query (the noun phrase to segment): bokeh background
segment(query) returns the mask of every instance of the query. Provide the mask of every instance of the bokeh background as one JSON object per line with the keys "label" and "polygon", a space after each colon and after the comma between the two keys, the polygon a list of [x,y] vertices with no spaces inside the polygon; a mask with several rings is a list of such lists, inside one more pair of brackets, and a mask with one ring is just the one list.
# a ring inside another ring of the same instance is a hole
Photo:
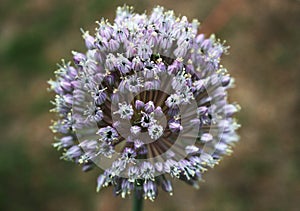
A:
{"label": "bokeh background", "polygon": [[160,191],[159,198],[154,202],[145,201],[145,210],[201,210],[251,211],[256,210],[299,210],[300,182],[300,141],[299,137],[300,99],[299,55],[300,41],[300,0],[192,0],[186,1],[164,0],[131,0],[125,1],[83,0],[1,0],[0,5],[0,163],[0,210],[29,210],[61,211],[102,210],[131,210],[131,200],[112,196],[112,189],[104,189],[99,193],[95,193],[97,170],[84,174],[77,165],[59,160],[60,154],[51,147],[53,136],[48,128],[53,115],[48,112],[51,107],[49,102],[53,95],[47,92],[47,80],[54,76],[53,72],[61,58],[71,60],[71,50],[84,51],[84,43],[81,38],[80,27],[93,31],[96,21],[105,16],[112,21],[116,7],[125,3],[135,6],[138,12],[149,11],[153,6],[158,4],[174,10],[178,14],[186,15],[189,19],[196,18],[203,22],[200,31],[208,35],[213,32],[219,37],[226,40],[230,47],[230,55],[223,57],[223,63],[236,79],[236,88],[230,91],[230,100],[238,102],[242,107],[238,117],[242,127],[239,131],[241,139],[232,156],[225,158],[221,164],[204,176],[206,182],[201,184],[200,190],[196,190],[180,182],[174,182],[175,193],[172,197]]}

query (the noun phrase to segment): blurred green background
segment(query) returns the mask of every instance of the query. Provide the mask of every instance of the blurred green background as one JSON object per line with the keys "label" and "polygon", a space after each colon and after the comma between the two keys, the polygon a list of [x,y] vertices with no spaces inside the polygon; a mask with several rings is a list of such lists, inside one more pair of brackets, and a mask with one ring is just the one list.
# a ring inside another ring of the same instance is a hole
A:
{"label": "blurred green background", "polygon": [[223,57],[223,63],[236,79],[236,88],[230,91],[230,100],[239,102],[243,110],[237,115],[242,126],[240,130],[241,140],[232,156],[226,157],[220,165],[205,175],[206,182],[201,184],[200,190],[196,190],[180,182],[174,182],[175,193],[172,197],[162,192],[154,203],[146,201],[144,210],[226,210],[230,211],[249,210],[299,210],[300,182],[300,143],[299,134],[300,95],[299,59],[300,37],[300,1],[296,0],[195,0],[183,1],[165,0],[161,1],[139,0],[118,1],[90,0],[0,0],[0,130],[1,134],[0,151],[0,210],[61,210],[65,211],[88,210],[130,210],[131,200],[112,196],[112,189],[104,189],[99,193],[95,193],[97,170],[87,173],[82,173],[80,168],[73,164],[59,160],[60,154],[51,147],[53,136],[48,128],[50,121],[54,116],[48,112],[51,107],[49,102],[54,96],[47,92],[47,80],[52,77],[57,63],[62,58],[71,60],[71,50],[84,51],[84,43],[81,38],[80,27],[93,31],[96,20],[105,17],[112,21],[116,7],[125,3],[135,6],[138,12],[149,11],[155,5],[159,4],[180,14],[199,19],[204,24],[200,31],[207,34],[214,32],[231,46],[230,55]]}

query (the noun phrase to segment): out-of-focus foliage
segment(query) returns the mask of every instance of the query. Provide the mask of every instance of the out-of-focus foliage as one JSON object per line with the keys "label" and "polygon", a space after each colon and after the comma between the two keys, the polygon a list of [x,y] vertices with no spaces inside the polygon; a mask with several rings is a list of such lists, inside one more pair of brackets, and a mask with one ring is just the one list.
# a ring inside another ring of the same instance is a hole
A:
{"label": "out-of-focus foliage", "polygon": [[[299,176],[300,154],[299,133],[299,70],[299,51],[300,37],[298,23],[300,16],[300,2],[295,0],[232,0],[150,1],[130,0],[125,3],[135,6],[139,12],[159,4],[180,14],[203,21],[207,31],[213,30],[221,37],[226,39],[231,47],[229,56],[224,57],[225,64],[237,81],[236,88],[231,93],[231,101],[238,101],[243,109],[239,115],[239,121],[243,126],[240,131],[241,141],[235,149],[235,154],[223,161],[222,165],[205,175],[206,182],[196,191],[179,182],[175,183],[177,192],[171,197],[162,193],[155,203],[145,202],[146,210],[297,210],[300,191]],[[71,59],[71,50],[83,50],[85,46],[79,30],[80,26],[92,31],[95,26],[94,21],[106,16],[112,20],[116,6],[125,2],[97,0],[82,1],[76,0],[47,1],[39,0],[1,0],[0,7],[0,129],[1,134],[0,153],[0,210],[129,210],[131,201],[113,197],[111,190],[106,190],[97,195],[94,188],[97,172],[82,173],[80,169],[71,164],[57,160],[58,154],[51,146],[53,136],[48,128],[53,114],[49,114],[51,94],[46,92],[46,81],[53,76],[55,65],[62,57]],[[206,21],[212,21],[211,29]]]}

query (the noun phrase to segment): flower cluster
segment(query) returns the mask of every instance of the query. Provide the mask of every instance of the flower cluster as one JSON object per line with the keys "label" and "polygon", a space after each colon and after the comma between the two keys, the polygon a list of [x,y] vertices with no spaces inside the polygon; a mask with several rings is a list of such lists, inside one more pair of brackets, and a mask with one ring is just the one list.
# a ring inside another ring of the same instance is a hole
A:
{"label": "flower cluster", "polygon": [[58,114],[58,118],[51,127],[52,131],[57,134],[54,146],[63,152],[62,158],[81,164],[85,172],[96,166],[104,170],[98,178],[97,190],[107,186],[114,186],[114,193],[123,197],[133,192],[151,200],[156,198],[159,186],[171,195],[173,190],[171,180],[177,178],[197,188],[203,172],[217,164],[224,155],[231,153],[232,147],[239,139],[235,131],[239,127],[232,115],[239,110],[239,105],[227,103],[227,89],[233,86],[233,79],[220,64],[220,57],[228,49],[213,36],[207,38],[202,34],[197,33],[199,23],[195,20],[189,22],[186,17],[176,17],[172,11],[166,11],[161,7],[155,7],[150,15],[134,13],[132,7],[124,6],[117,9],[115,21],[111,24],[105,20],[99,21],[94,35],[90,35],[88,31],[82,31],[87,49],[86,53],[73,52],[74,66],[64,60],[56,72],[56,79],[49,81],[51,88],[56,94],[53,111]]}

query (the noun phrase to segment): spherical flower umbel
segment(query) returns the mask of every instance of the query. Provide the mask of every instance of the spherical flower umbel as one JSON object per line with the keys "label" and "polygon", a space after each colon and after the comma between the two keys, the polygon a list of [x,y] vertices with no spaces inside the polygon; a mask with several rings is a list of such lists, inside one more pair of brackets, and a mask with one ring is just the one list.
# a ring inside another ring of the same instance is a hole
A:
{"label": "spherical flower umbel", "polygon": [[195,20],[189,22],[185,16],[176,17],[172,11],[166,11],[161,7],[155,7],[150,15],[134,13],[132,7],[124,6],[117,9],[115,20],[113,24],[103,19],[98,24],[95,34],[90,35],[88,31],[82,31],[87,49],[86,53],[73,52],[74,65],[63,61],[56,72],[56,79],[48,81],[52,89],[56,94],[53,111],[58,114],[58,118],[51,127],[52,131],[57,134],[54,146],[63,153],[62,158],[82,165],[83,170],[87,171],[98,165],[103,171],[97,179],[97,191],[106,186],[113,186],[115,194],[123,197],[134,192],[153,201],[158,196],[159,187],[172,195],[173,189],[171,182],[174,179],[178,179],[197,187],[205,171],[219,163],[223,156],[232,153],[232,147],[239,139],[236,130],[239,126],[232,116],[241,108],[235,103],[230,105],[227,101],[227,89],[233,86],[234,80],[220,63],[220,56],[228,51],[226,46],[213,35],[208,38],[198,32],[199,23]]}

